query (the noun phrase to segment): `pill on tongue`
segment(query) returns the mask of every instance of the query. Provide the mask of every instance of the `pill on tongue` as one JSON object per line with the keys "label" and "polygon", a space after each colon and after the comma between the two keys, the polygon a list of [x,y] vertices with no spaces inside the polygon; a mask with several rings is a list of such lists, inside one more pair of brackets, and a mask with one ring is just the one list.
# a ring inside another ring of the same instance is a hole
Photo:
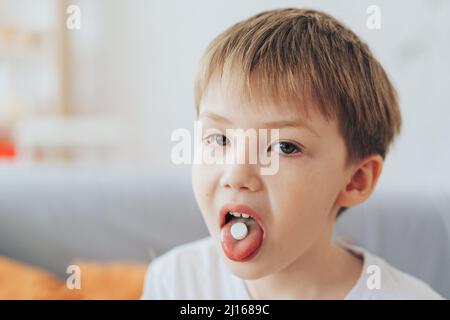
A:
{"label": "pill on tongue", "polygon": [[[262,244],[263,234],[263,230],[255,220],[251,219],[238,218],[230,221],[221,228],[221,243],[223,251],[228,258],[235,261],[244,261],[257,251]],[[236,240],[231,231],[233,226],[240,223],[244,224],[247,229],[247,234],[242,240]]]}
{"label": "pill on tongue", "polygon": [[232,237],[236,240],[240,240],[244,239],[247,235],[248,233],[248,229],[245,223],[241,222],[238,222],[233,224],[230,230]]}

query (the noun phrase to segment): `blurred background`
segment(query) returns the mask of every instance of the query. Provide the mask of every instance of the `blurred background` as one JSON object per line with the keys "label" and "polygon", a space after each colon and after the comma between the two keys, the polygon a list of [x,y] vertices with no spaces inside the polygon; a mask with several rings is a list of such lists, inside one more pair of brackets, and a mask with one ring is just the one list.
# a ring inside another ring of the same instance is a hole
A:
{"label": "blurred background", "polygon": [[[387,71],[398,90],[404,122],[402,134],[391,149],[376,193],[400,192],[414,196],[448,194],[450,179],[449,123],[450,119],[450,2],[443,0],[386,1],[301,1],[249,0],[245,1],[163,0],[0,0],[0,254],[40,266],[62,276],[69,260],[80,257],[101,260],[134,260],[144,262],[178,244],[199,238],[207,234],[192,196],[189,166],[175,166],[170,159],[172,130],[185,127],[192,132],[195,118],[193,99],[193,82],[197,63],[203,51],[212,39],[231,24],[264,10],[285,7],[307,7],[324,10],[341,20],[366,41]],[[366,10],[371,4],[381,8],[381,29],[369,29],[366,24],[369,14]],[[70,4],[79,7],[80,28],[71,29],[66,26]],[[449,231],[448,197],[444,197],[444,223]]]}

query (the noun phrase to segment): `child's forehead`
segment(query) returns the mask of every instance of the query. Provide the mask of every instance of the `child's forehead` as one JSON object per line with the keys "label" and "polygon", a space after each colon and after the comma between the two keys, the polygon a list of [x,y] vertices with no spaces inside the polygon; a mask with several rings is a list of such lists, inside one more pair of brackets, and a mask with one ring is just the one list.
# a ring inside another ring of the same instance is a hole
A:
{"label": "child's forehead", "polygon": [[218,112],[233,115],[240,117],[277,118],[300,118],[310,120],[313,112],[314,114],[313,102],[305,99],[295,99],[294,97],[282,99],[266,91],[258,89],[256,86],[252,88],[251,94],[245,91],[248,88],[239,87],[234,81],[215,80],[210,82],[208,86],[205,90],[199,106],[199,114],[206,112],[211,113]]}
{"label": "child's forehead", "polygon": [[272,104],[261,104],[237,103],[233,102],[228,99],[209,99],[202,102],[199,112],[199,119],[207,119],[218,122],[224,122],[229,124],[252,123],[260,127],[267,123],[289,121],[296,122],[312,122],[311,113],[307,114],[299,108],[298,109]]}
{"label": "child's forehead", "polygon": [[253,90],[251,98],[247,95],[243,94],[242,89],[224,82],[214,81],[208,87],[205,91],[200,103],[198,113],[200,119],[205,119],[223,123],[233,126],[243,126],[264,128],[275,127],[281,127],[282,124],[297,123],[306,126],[314,127],[316,124],[320,127],[331,120],[325,118],[314,105],[312,101],[288,99],[280,99],[270,95],[266,92]]}

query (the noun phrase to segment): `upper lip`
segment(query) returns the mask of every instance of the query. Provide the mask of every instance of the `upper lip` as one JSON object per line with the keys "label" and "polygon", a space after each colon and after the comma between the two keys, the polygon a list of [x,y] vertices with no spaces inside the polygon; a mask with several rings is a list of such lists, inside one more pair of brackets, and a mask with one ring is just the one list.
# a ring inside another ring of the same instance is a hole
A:
{"label": "upper lip", "polygon": [[225,224],[226,220],[226,216],[228,212],[236,212],[248,214],[251,217],[260,225],[263,230],[264,234],[265,228],[265,227],[260,215],[250,207],[244,204],[235,204],[231,203],[223,206],[220,211],[219,218],[219,224],[221,229]]}

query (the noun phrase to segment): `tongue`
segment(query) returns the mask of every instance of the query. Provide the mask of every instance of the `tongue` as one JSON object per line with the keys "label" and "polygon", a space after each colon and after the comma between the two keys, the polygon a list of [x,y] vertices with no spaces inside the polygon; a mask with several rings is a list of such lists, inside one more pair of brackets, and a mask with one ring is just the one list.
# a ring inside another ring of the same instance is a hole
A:
{"label": "tongue", "polygon": [[[229,259],[237,261],[242,261],[251,256],[260,246],[262,242],[263,231],[257,222],[253,219],[238,218],[232,220],[224,226],[221,231],[222,241],[222,247],[225,253]],[[231,228],[233,224],[238,222],[242,222],[246,224],[248,229],[248,233],[245,239],[240,240],[236,240],[232,237],[231,232]]]}

